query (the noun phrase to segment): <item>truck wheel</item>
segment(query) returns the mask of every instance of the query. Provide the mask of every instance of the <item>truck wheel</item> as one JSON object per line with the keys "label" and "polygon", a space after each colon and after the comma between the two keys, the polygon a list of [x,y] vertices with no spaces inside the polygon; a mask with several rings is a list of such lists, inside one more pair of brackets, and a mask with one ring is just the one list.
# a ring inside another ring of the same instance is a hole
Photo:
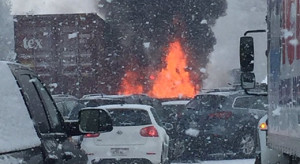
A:
{"label": "truck wheel", "polygon": [[237,150],[236,150],[238,157],[245,158],[250,158],[254,157],[256,145],[256,141],[254,135],[248,130],[249,131],[244,131],[244,132],[240,134],[236,141],[237,146],[236,147]]}

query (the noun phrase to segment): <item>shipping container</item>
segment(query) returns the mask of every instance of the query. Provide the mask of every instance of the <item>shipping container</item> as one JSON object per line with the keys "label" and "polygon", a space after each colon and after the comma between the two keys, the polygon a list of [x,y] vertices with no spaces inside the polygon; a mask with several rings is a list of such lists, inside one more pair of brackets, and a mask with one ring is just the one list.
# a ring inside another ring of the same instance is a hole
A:
{"label": "shipping container", "polygon": [[14,15],[15,46],[16,58],[17,62],[27,65],[37,72],[41,78],[51,90],[52,94],[68,94],[80,97],[83,95],[91,93],[105,93],[109,94],[116,93],[119,85],[121,69],[119,66],[120,63],[113,61],[118,61],[117,48],[117,43],[113,36],[114,34],[112,28],[102,19],[96,13],[88,13],[86,14],[63,14],[41,15]]}

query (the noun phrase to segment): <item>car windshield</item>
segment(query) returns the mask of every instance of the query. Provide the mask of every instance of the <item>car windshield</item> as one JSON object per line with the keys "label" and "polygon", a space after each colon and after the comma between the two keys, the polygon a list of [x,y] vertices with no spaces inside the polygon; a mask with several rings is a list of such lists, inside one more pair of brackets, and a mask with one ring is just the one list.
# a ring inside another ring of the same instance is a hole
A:
{"label": "car windshield", "polygon": [[113,126],[139,126],[152,124],[151,120],[147,111],[143,110],[135,109],[108,109],[109,112],[113,121]]}

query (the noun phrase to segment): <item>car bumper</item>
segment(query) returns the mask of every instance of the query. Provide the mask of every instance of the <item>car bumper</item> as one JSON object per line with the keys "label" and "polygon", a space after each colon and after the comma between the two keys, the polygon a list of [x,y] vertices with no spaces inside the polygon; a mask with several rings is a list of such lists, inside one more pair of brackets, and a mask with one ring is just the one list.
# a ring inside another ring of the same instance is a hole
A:
{"label": "car bumper", "polygon": [[235,141],[235,137],[233,136],[211,135],[213,134],[201,134],[203,135],[197,137],[185,136],[181,139],[184,141],[185,149],[183,157],[184,159],[187,158],[187,159],[191,157],[192,156],[198,157],[202,159],[208,159],[212,158],[212,159],[216,158],[217,159],[219,155],[226,156],[232,156],[235,154],[231,151],[234,149],[233,144]]}
{"label": "car bumper", "polygon": [[97,146],[92,142],[86,142],[81,145],[83,150],[85,150],[88,155],[89,163],[92,163],[92,161],[96,162],[103,160],[103,162],[117,159],[118,160],[128,161],[130,160],[134,161],[135,160],[140,160],[149,161],[154,164],[158,164],[161,162],[162,152],[162,143],[160,142],[148,142],[147,144],[141,145],[119,145],[114,146],[110,145],[104,146]]}

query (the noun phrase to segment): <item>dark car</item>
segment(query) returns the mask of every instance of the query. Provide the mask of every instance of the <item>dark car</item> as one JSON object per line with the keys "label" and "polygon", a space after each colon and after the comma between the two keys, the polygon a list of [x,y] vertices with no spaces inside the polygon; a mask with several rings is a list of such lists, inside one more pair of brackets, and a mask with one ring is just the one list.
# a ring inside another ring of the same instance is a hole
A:
{"label": "dark car", "polygon": [[238,157],[245,158],[254,157],[256,140],[256,128],[259,120],[267,111],[267,96],[248,95],[242,90],[235,91],[213,92],[200,94],[194,97],[186,106],[186,111],[184,112],[177,129],[180,133],[180,140],[185,147],[181,158],[193,158],[195,157],[203,159],[230,157]]}
{"label": "dark car", "polygon": [[168,100],[161,100],[162,102],[162,107],[161,118],[164,123],[168,123],[171,125],[168,129],[168,126],[165,126],[166,131],[170,138],[169,145],[169,159],[172,160],[176,159],[183,153],[184,147],[181,142],[178,138],[178,134],[179,134],[176,128],[182,116],[186,109],[186,104],[190,101],[186,99],[170,99]]}
{"label": "dark car", "polygon": [[57,106],[59,111],[60,111],[64,118],[64,119],[71,120],[77,120],[78,118],[78,114],[81,108],[87,107],[82,103],[79,100],[79,99],[74,96],[70,95],[60,94],[57,95],[52,95],[53,98]]}
{"label": "dark car", "polygon": [[[0,80],[0,131],[0,163],[15,163],[38,164],[44,163],[49,164],[62,164],[60,163],[71,164],[77,163],[79,164],[87,162],[87,155],[68,140],[69,136],[100,132],[101,127],[103,131],[111,131],[111,119],[107,121],[107,125],[103,126],[92,124],[83,124],[93,116],[97,116],[96,121],[100,121],[100,110],[95,112],[87,110],[80,113],[81,117],[78,122],[65,122],[58,111],[52,98],[48,91],[38,78],[36,74],[26,67],[15,63],[5,62],[0,62],[0,73],[2,77]],[[103,110],[103,117],[109,118],[109,115]]]}

